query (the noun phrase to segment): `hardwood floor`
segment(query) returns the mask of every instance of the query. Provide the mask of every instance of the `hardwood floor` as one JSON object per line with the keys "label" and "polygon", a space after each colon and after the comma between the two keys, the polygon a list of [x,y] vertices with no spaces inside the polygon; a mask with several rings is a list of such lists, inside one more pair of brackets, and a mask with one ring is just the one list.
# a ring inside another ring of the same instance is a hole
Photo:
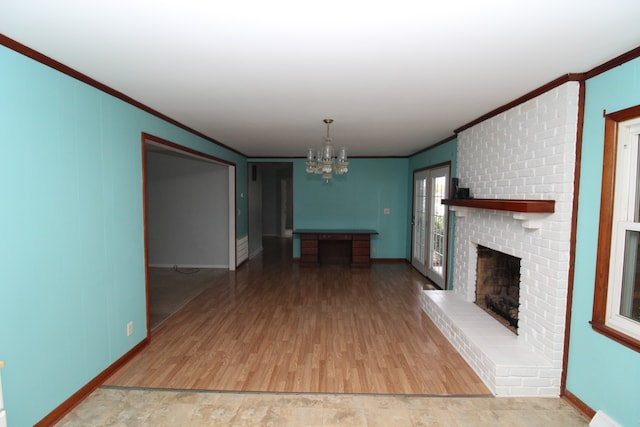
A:
{"label": "hardwood floor", "polygon": [[215,277],[227,274],[228,269],[184,269],[162,268],[149,268],[150,302],[150,321],[152,330],[159,326],[160,324],[210,285]]}
{"label": "hardwood floor", "polygon": [[355,269],[341,265],[327,265],[320,267],[301,267],[291,261],[290,240],[265,239],[265,253],[232,272],[216,277],[208,288],[153,331],[150,345],[108,380],[105,385],[158,388],[245,391],[452,395],[490,394],[486,387],[441,334],[420,308],[418,297],[427,281],[406,263],[373,263],[369,269]]}

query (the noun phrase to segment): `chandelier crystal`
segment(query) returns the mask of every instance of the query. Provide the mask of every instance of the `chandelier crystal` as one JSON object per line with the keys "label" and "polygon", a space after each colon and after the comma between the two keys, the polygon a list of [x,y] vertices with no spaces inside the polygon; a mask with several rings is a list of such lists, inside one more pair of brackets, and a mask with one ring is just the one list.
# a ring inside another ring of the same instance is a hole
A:
{"label": "chandelier crystal", "polygon": [[306,164],[306,173],[321,174],[323,179],[328,183],[332,178],[334,173],[340,175],[348,173],[347,149],[343,147],[338,150],[336,155],[330,134],[330,125],[334,119],[324,119],[323,122],[327,125],[327,130],[322,147],[318,150],[309,147]]}

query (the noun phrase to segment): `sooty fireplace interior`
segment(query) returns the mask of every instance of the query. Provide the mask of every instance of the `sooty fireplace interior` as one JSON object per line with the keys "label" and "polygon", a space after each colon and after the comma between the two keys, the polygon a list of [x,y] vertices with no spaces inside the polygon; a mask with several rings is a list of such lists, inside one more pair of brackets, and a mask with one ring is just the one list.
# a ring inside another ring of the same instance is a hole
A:
{"label": "sooty fireplace interior", "polygon": [[520,258],[516,257],[478,245],[477,250],[476,295],[476,304],[492,315],[515,333],[517,334],[518,322],[520,276]]}

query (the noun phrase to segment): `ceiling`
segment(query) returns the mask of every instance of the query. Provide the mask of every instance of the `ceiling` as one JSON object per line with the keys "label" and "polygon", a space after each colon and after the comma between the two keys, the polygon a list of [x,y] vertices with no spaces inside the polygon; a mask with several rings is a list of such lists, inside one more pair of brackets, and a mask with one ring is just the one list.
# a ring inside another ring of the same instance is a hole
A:
{"label": "ceiling", "polygon": [[0,33],[50,57],[250,157],[304,156],[308,147],[320,145],[325,131],[324,118],[334,118],[331,131],[335,145],[347,147],[351,156],[408,156],[452,135],[453,130],[565,74],[589,70],[640,45],[640,0],[545,0],[531,1],[497,0],[397,1],[327,0],[323,2],[236,0],[215,1],[199,0],[1,0],[0,5]]}

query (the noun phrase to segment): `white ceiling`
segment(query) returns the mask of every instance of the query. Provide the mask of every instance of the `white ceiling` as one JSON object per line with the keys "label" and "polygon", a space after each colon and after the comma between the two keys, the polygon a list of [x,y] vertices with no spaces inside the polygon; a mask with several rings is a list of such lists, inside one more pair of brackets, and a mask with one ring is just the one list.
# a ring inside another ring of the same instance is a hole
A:
{"label": "white ceiling", "polygon": [[223,0],[1,0],[0,5],[0,32],[250,157],[304,156],[308,147],[320,145],[326,129],[322,118],[334,118],[331,130],[335,145],[346,145],[352,156],[402,156],[414,153],[453,134],[453,130],[494,109],[565,74],[587,71],[640,45],[640,0],[499,0],[379,1]]}

